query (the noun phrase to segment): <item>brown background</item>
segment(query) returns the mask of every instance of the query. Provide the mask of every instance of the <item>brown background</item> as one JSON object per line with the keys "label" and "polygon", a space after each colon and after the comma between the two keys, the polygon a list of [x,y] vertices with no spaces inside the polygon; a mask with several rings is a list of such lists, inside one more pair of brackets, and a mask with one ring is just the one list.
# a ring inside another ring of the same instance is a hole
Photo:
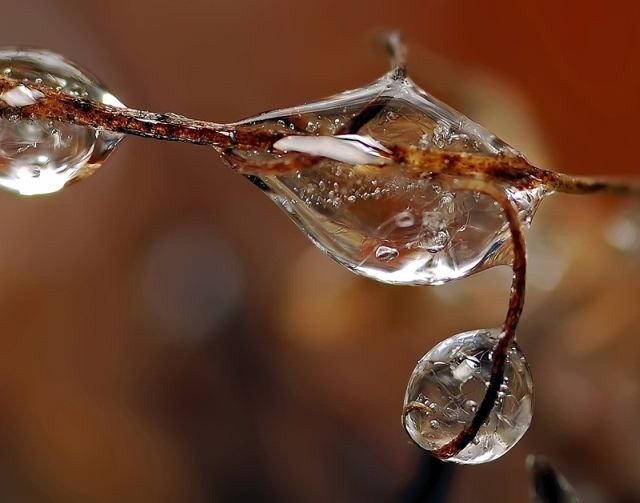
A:
{"label": "brown background", "polygon": [[[406,380],[416,360],[436,341],[458,331],[498,324],[508,291],[505,271],[484,273],[459,284],[431,289],[391,288],[354,278],[315,250],[274,205],[204,148],[128,139],[95,177],[56,195],[34,199],[0,196],[3,235],[0,257],[0,500],[69,502],[278,501],[397,501],[417,470],[420,453],[406,441],[398,420]],[[271,108],[294,104],[366,83],[385,70],[385,61],[367,42],[380,28],[400,27],[411,45],[410,69],[418,81],[499,132],[544,166],[581,174],[636,174],[640,76],[640,8],[636,2],[477,1],[345,2],[166,0],[87,2],[72,0],[27,0],[2,4],[0,44],[45,47],[62,53],[99,75],[122,101],[133,106],[221,121],[235,120]],[[545,452],[575,484],[586,501],[639,501],[640,460],[637,321],[638,260],[614,253],[601,237],[611,212],[607,201],[561,199],[550,204],[539,225],[550,230],[532,235],[531,255],[537,255],[521,339],[535,371],[538,388],[536,417],[527,438],[507,456],[492,465],[457,469],[451,484],[450,501],[527,501],[525,457],[529,452]],[[550,270],[559,270],[559,279],[549,287]]]}

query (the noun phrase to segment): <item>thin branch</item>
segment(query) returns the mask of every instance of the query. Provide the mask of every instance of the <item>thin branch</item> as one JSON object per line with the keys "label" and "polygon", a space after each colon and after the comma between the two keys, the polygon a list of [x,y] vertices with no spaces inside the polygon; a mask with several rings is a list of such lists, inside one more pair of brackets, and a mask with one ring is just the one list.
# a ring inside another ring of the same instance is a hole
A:
{"label": "thin branch", "polygon": [[552,190],[561,193],[579,195],[601,193],[610,193],[616,195],[621,195],[640,196],[640,180],[634,179],[627,180],[625,179],[594,177],[574,176],[568,175],[561,173],[554,173],[546,185]]}
{"label": "thin branch", "polygon": [[[281,137],[305,133],[296,129],[284,131],[246,124],[223,124],[198,120],[171,113],[158,113],[112,106],[64,93],[36,83],[0,76],[0,115],[15,120],[45,119],[91,127],[97,129],[161,140],[182,142],[215,147],[222,150],[268,150]],[[551,191],[575,194],[606,192],[621,194],[640,194],[640,183],[622,180],[574,177],[538,168],[529,163],[524,157],[510,154],[493,155],[453,152],[437,149],[421,149],[415,146],[386,145],[393,154],[389,160],[404,165],[408,174],[422,177],[431,174],[470,177],[489,182],[507,184],[518,189],[528,189],[542,186]],[[246,174],[278,174],[300,169],[318,160],[312,156],[289,153],[286,159],[279,159],[254,166],[248,162],[240,163],[237,168]],[[2,98],[3,94],[20,86],[38,94],[31,105],[9,106]],[[352,118],[346,132],[357,131],[386,104],[375,100]],[[394,52],[403,46],[393,36],[387,39]],[[401,53],[393,52],[400,59]]]}
{"label": "thin branch", "polygon": [[171,113],[156,113],[126,108],[120,108],[81,98],[57,91],[48,87],[30,82],[19,81],[8,77],[0,77],[0,96],[17,87],[22,86],[32,91],[37,91],[37,95],[32,104],[24,106],[9,106],[0,98],[0,114],[13,119],[28,119],[45,118],[50,120],[92,127],[99,130],[105,130],[155,139],[182,142],[226,148],[234,146],[240,148],[244,146],[252,148],[269,145],[284,135],[271,135],[254,131],[247,131],[243,128],[192,119]]}

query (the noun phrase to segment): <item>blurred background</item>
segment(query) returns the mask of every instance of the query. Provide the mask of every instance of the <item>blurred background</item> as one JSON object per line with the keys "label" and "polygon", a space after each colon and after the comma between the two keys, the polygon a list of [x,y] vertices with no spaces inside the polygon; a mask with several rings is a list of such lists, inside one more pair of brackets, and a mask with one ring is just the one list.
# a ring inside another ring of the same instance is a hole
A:
{"label": "blurred background", "polygon": [[[427,288],[389,287],[353,276],[319,252],[264,195],[223,165],[211,149],[130,138],[97,175],[58,194],[34,199],[0,194],[3,239],[0,248],[0,502],[444,501],[423,488],[433,469],[399,426],[403,392],[414,363],[436,342],[462,330],[499,325],[506,306],[510,271],[497,269],[451,285]],[[370,40],[381,30],[395,26],[404,32],[410,47],[409,72],[418,83],[505,138],[541,166],[582,174],[640,174],[635,148],[640,110],[640,5],[636,2],[474,1],[292,1],[140,0],[134,1],[26,0],[2,4],[0,44],[44,47],[62,53],[99,76],[123,102],[136,107],[222,121],[236,120],[272,108],[296,104],[369,82],[386,70],[387,61]],[[435,477],[451,502],[528,501],[528,477],[523,464],[528,453],[544,453],[569,479],[586,502],[640,502],[640,359],[638,298],[640,291],[640,220],[613,199],[558,197],[544,203],[529,234],[530,275],[527,304],[519,339],[533,369],[537,387],[535,418],[528,434],[508,455],[489,465],[448,470]]]}

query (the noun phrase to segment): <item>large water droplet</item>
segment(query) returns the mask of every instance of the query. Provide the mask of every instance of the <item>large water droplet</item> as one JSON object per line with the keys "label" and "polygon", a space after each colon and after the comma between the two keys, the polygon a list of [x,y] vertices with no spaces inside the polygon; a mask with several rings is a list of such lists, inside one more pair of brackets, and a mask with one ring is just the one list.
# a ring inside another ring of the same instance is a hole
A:
{"label": "large water droplet", "polygon": [[[41,194],[58,191],[73,179],[88,176],[102,163],[123,136],[111,132],[97,131],[92,128],[40,119],[32,120],[13,119],[9,117],[0,117],[0,187],[26,195]],[[0,50],[0,72],[4,75],[15,79],[33,82],[79,97],[115,106],[123,106],[121,102],[78,67],[57,54],[46,51],[5,48]],[[42,95],[37,91],[20,85],[1,94],[0,100],[4,106],[19,107],[34,104]]]}
{"label": "large water droplet", "polygon": [[[421,359],[411,375],[405,397],[405,403],[414,405],[405,417],[405,429],[416,444],[429,451],[434,451],[451,442],[472,419],[484,397],[491,374],[491,354],[500,334],[500,329],[466,331],[448,339],[436,346]],[[533,391],[532,376],[524,356],[516,344],[512,343],[508,351],[503,382],[498,398],[487,420],[480,429],[475,439],[458,454],[448,460],[460,463],[475,464],[491,461],[501,456],[517,443],[527,430],[532,419]],[[438,424],[437,431],[432,427],[435,420]]]}
{"label": "large water droplet", "polygon": [[[348,92],[308,105],[268,113],[234,125],[258,133],[263,131],[282,136],[270,149],[249,149],[242,147],[220,151],[231,165],[242,172],[259,177],[266,192],[322,250],[354,272],[384,282],[398,284],[438,284],[468,275],[491,266],[510,263],[508,229],[500,207],[486,195],[455,190],[456,181],[452,177],[411,170],[393,154],[395,147],[418,149],[425,146],[425,137],[430,139],[429,148],[454,153],[469,153],[488,156],[516,155],[513,149],[481,127],[422,91],[409,79],[392,72],[367,87]],[[524,223],[530,221],[542,194],[536,190],[508,193],[516,205]],[[380,249],[396,249],[394,260],[380,260]]]}

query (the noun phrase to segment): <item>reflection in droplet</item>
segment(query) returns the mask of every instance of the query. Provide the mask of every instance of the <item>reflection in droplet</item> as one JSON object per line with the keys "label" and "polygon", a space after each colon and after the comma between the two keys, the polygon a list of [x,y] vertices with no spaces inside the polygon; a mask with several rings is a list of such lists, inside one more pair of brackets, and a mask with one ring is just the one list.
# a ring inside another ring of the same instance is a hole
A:
{"label": "reflection in droplet", "polygon": [[[405,406],[418,404],[405,416],[405,427],[412,440],[427,451],[435,451],[452,441],[471,420],[486,393],[492,367],[491,354],[500,334],[500,329],[487,330],[477,330],[456,335],[438,344],[421,359],[411,375],[405,398]],[[499,395],[487,420],[480,429],[475,439],[458,454],[448,460],[460,463],[473,464],[488,462],[501,456],[516,444],[528,429],[532,418],[533,396],[533,386],[531,374],[524,356],[516,344],[512,343],[508,352],[505,369],[505,377]],[[437,411],[429,406],[427,411],[419,405],[428,403],[437,404]],[[434,436],[433,423],[438,422],[438,434]]]}
{"label": "reflection in droplet", "polygon": [[[121,139],[121,135],[66,123],[52,122],[44,119],[16,120],[9,117],[0,117],[0,187],[26,195],[43,194],[58,191],[73,179],[91,174],[106,158]],[[34,82],[73,95],[116,106],[123,106],[115,97],[90,78],[79,68],[58,55],[47,51],[8,49],[0,49],[0,66],[3,74],[16,79]],[[37,90],[19,85],[1,94],[0,100],[9,107],[22,107],[34,104],[43,94]]]}

